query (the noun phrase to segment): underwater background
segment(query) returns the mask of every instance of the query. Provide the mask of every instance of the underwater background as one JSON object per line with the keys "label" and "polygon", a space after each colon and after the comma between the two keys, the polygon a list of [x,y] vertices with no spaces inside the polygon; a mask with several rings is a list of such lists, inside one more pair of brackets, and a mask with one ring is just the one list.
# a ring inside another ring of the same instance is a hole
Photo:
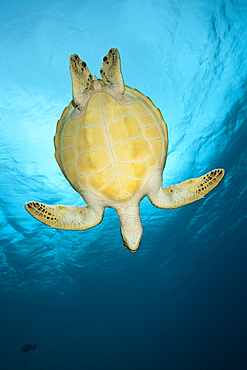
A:
{"label": "underwater background", "polygon": [[[1,74],[0,101],[0,305],[0,369],[7,370],[37,369],[41,370],[66,369],[75,370],[114,369],[145,370],[168,369],[247,369],[247,363],[247,191],[247,2],[243,0],[181,0],[49,1],[8,0],[0,3],[0,70]],[[146,197],[141,203],[140,209],[144,230],[141,246],[135,255],[123,248],[118,218],[114,210],[106,209],[103,222],[95,228],[82,232],[54,230],[38,222],[25,211],[24,203],[33,200],[51,204],[81,205],[85,203],[64,178],[55,160],[53,142],[57,121],[71,100],[72,90],[69,69],[69,55],[76,53],[88,64],[90,72],[98,77],[103,58],[111,47],[119,49],[124,83],[148,95],[161,111],[168,127],[169,143],[167,163],[163,175],[163,185],[168,186],[205,173],[215,168],[225,168],[226,174],[220,184],[202,200],[175,210],[163,210],[153,207]],[[36,350],[23,353],[20,348],[27,343],[37,344]]]}

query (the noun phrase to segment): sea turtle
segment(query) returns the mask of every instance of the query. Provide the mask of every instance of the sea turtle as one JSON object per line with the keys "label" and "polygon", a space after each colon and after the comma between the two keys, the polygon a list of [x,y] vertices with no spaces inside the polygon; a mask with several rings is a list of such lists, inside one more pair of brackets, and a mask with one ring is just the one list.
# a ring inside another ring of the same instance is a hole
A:
{"label": "sea turtle", "polygon": [[136,252],[140,244],[143,230],[139,210],[139,203],[146,195],[153,205],[159,208],[169,209],[177,208],[202,198],[220,182],[224,175],[224,169],[216,169],[200,177],[188,180],[179,184],[162,188],[162,173],[165,165],[168,145],[167,128],[160,111],[149,98],[145,96],[137,90],[124,85],[120,64],[120,58],[118,50],[112,48],[103,59],[103,67],[100,71],[102,79],[92,78],[86,63],[75,54],[70,57],[70,70],[72,79],[73,99],[69,105],[64,110],[58,123],[54,140],[55,144],[55,157],[64,175],[71,185],[83,198],[87,205],[86,207],[52,206],[34,201],[29,202],[25,205],[28,212],[38,220],[53,228],[71,230],[84,230],[94,227],[102,221],[105,207],[110,207],[116,210],[120,221],[121,229],[121,234],[125,247],[132,252]]}

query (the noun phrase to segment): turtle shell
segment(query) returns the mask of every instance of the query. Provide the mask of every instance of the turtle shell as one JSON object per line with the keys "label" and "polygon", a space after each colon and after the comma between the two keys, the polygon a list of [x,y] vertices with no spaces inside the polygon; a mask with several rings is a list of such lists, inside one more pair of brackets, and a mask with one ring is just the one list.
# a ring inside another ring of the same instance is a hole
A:
{"label": "turtle shell", "polygon": [[55,145],[55,157],[63,173],[75,190],[82,194],[84,189],[94,192],[111,201],[127,201],[136,195],[155,168],[164,169],[168,143],[167,136],[167,128],[160,112],[148,97],[146,97],[137,90],[125,86],[125,91],[134,102],[127,104],[121,104],[110,95],[103,92],[96,93],[90,98],[84,114],[78,117],[71,114],[74,110],[72,103],[66,108],[57,124],[56,134],[54,139]]}

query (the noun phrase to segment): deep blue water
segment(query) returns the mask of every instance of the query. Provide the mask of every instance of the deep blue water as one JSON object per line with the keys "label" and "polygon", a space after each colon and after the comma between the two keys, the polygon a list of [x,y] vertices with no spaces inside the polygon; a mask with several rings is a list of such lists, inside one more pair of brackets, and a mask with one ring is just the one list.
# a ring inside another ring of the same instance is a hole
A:
{"label": "deep blue water", "polygon": [[[242,0],[126,1],[24,1],[8,0],[0,4],[0,70],[1,74],[0,157],[0,224],[0,370],[38,369],[103,370],[148,370],[247,369],[247,364],[247,242],[246,197],[247,163],[247,2]],[[50,204],[80,205],[84,203],[63,176],[54,158],[53,138],[57,121],[72,95],[68,63],[70,55],[76,53],[87,62],[92,74],[99,75],[103,57],[111,47],[118,47],[121,56],[123,77],[126,85],[136,88],[151,98],[160,109],[168,126],[169,144],[167,164],[162,178],[165,187],[205,173],[215,168],[225,168],[226,175],[218,187],[202,200],[176,210],[161,210],[153,207],[146,198],[140,204],[144,232],[141,247],[135,255],[123,248],[116,211],[106,209],[104,221],[96,228],[83,232],[69,232],[51,229],[32,218],[24,209],[24,202],[35,200]],[[21,353],[21,346],[27,343],[38,344],[35,352]]]}

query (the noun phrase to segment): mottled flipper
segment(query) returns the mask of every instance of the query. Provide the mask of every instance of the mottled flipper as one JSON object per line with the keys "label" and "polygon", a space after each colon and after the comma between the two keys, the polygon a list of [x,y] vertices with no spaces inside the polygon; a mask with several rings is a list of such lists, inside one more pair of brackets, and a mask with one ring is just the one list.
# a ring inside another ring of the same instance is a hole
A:
{"label": "mottled flipper", "polygon": [[119,53],[117,49],[111,48],[108,53],[103,59],[103,67],[100,71],[101,76],[103,81],[107,88],[109,85],[109,91],[112,95],[116,95],[117,99],[121,99],[121,97],[124,93],[124,85],[121,71],[120,58]]}
{"label": "mottled flipper", "polygon": [[203,198],[203,197],[217,186],[222,179],[224,175],[224,169],[216,169],[208,173],[203,176],[185,181],[179,184],[164,188],[160,188],[157,194],[148,194],[150,200],[155,206],[159,208],[170,209],[178,208],[185,205],[196,201]]}
{"label": "mottled flipper", "polygon": [[42,203],[32,201],[25,204],[26,210],[34,217],[38,220],[49,226],[53,228],[59,229],[70,230],[85,230],[93,227],[99,224],[102,220],[103,216],[103,211],[101,214],[97,214],[92,211],[87,207],[80,207],[60,206],[62,205],[54,206],[46,205]]}
{"label": "mottled flipper", "polygon": [[82,110],[84,109],[86,104],[88,100],[88,96],[87,92],[89,92],[93,87],[93,82],[92,77],[85,62],[80,60],[80,59],[76,53],[70,57],[70,71],[72,80],[73,100],[73,105],[78,108]]}

